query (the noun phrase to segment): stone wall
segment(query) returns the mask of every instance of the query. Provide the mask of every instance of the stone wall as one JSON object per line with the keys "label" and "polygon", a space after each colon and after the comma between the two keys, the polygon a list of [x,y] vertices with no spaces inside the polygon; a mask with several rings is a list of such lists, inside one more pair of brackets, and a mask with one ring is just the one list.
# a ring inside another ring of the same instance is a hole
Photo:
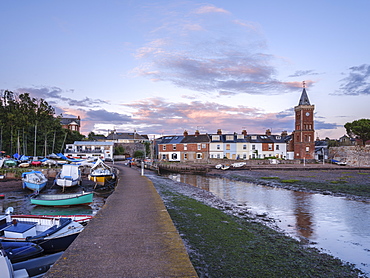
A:
{"label": "stone wall", "polygon": [[366,147],[362,146],[350,146],[330,147],[329,150],[329,158],[332,159],[345,162],[350,166],[361,167],[370,167],[370,147],[368,144]]}

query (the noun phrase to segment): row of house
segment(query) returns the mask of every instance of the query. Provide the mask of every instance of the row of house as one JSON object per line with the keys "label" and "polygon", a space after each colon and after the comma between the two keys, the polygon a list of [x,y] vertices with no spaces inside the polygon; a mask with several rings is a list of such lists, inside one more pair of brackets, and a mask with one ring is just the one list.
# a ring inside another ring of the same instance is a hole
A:
{"label": "row of house", "polygon": [[250,159],[260,159],[272,157],[284,159],[294,159],[294,151],[289,148],[289,143],[292,137],[285,131],[278,135],[273,135],[269,129],[265,134],[247,134],[245,129],[241,133],[223,134],[220,129],[214,134],[201,134],[197,130],[194,135],[189,135],[186,130],[182,136],[165,136],[156,140],[155,142],[159,160],[172,161],[187,161],[208,162],[209,159],[241,159],[245,160]]}
{"label": "row of house", "polygon": [[98,136],[96,140],[92,141],[76,141],[72,144],[66,144],[64,155],[68,157],[79,158],[99,157],[106,160],[112,160],[114,153],[114,148],[118,146],[123,146],[127,153],[127,157],[132,156],[136,150],[141,150],[142,152],[145,148],[143,143],[149,141],[148,135],[141,135],[135,132],[130,133],[118,132],[114,130],[107,135],[109,136]]}

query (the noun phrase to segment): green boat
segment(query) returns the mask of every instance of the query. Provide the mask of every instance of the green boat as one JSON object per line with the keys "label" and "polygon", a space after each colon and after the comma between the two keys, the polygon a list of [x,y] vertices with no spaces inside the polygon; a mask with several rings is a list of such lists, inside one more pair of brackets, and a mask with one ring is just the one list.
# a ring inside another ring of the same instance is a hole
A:
{"label": "green boat", "polygon": [[31,204],[45,206],[54,206],[61,207],[61,206],[65,207],[77,205],[85,205],[89,204],[93,202],[93,192],[82,192],[84,193],[70,194],[46,194],[38,195],[34,197],[31,197]]}

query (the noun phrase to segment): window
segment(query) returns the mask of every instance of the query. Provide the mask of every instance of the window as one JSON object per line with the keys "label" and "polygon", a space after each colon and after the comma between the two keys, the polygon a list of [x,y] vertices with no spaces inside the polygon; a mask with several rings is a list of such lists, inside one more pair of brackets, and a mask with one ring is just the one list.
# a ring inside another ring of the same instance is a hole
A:
{"label": "window", "polygon": [[229,141],[233,141],[234,139],[234,135],[226,135],[226,140]]}
{"label": "window", "polygon": [[212,135],[212,141],[219,141],[220,140],[220,136],[218,135]]}
{"label": "window", "polygon": [[246,159],[247,157],[246,153],[243,153],[243,159]]}
{"label": "window", "polygon": [[244,151],[246,148],[247,150],[247,147],[245,143],[243,146]]}
{"label": "window", "polygon": [[178,154],[174,153],[172,155],[172,160],[177,160],[177,155]]}
{"label": "window", "polygon": [[276,136],[276,139],[279,140],[281,139],[281,136]]}
{"label": "window", "polygon": [[276,150],[279,150],[280,148],[280,146],[278,145],[276,145]]}
{"label": "window", "polygon": [[199,142],[197,145],[197,150],[201,150],[201,144]]}
{"label": "window", "polygon": [[173,150],[176,150],[176,144],[173,144]]}
{"label": "window", "polygon": [[202,159],[202,153],[197,153],[196,158],[198,159]]}
{"label": "window", "polygon": [[255,145],[252,145],[252,150],[255,150]]}
{"label": "window", "polygon": [[220,158],[220,154],[217,154],[217,158]]}
{"label": "window", "polygon": [[310,148],[308,147],[306,147],[306,152],[309,152]]}
{"label": "window", "polygon": [[257,136],[251,136],[252,141],[253,140],[257,140]]}
{"label": "window", "polygon": [[216,148],[218,151],[220,149],[220,145],[217,145]]}
{"label": "window", "polygon": [[202,144],[202,148],[206,148],[206,144]]}
{"label": "window", "polygon": [[187,160],[188,158],[188,154],[186,153],[184,153],[184,159]]}
{"label": "window", "polygon": [[268,150],[272,150],[273,148],[272,149],[272,144],[268,144]]}
{"label": "window", "polygon": [[226,144],[226,150],[230,150],[230,144]]}
{"label": "window", "polygon": [[165,160],[166,158],[166,154],[162,154],[162,159]]}
{"label": "window", "polygon": [[187,144],[182,145],[184,146],[184,150],[187,150]]}
{"label": "window", "polygon": [[244,139],[244,134],[238,134],[237,137],[237,139]]}
{"label": "window", "polygon": [[163,150],[166,150],[166,145],[163,145]]}

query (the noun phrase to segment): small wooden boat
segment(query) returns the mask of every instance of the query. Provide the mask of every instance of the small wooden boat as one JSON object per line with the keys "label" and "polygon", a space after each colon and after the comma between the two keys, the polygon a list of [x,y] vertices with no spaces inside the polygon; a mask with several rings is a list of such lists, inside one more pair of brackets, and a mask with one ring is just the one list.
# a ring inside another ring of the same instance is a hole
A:
{"label": "small wooden boat", "polygon": [[65,187],[70,187],[78,185],[82,184],[81,183],[81,173],[78,165],[74,165],[66,164],[62,166],[62,168],[61,172],[57,175],[55,179],[55,183],[60,186],[63,187],[63,192]]}
{"label": "small wooden boat", "polygon": [[20,163],[18,166],[18,167],[23,168],[28,168],[30,165],[30,163],[26,162],[22,162],[24,163]]}
{"label": "small wooden boat", "polygon": [[92,203],[93,199],[93,192],[82,192],[84,193],[72,194],[44,194],[33,197],[31,197],[31,204],[45,206],[67,206],[80,205],[84,205]]}
{"label": "small wooden boat", "polygon": [[12,208],[7,208],[5,215],[0,215],[0,241],[23,242],[30,242],[38,244],[43,248],[45,253],[53,253],[66,250],[68,247],[84,228],[83,225],[69,218],[63,218],[49,217],[34,215],[16,215],[11,215]]}
{"label": "small wooden boat", "polygon": [[91,168],[90,173],[88,178],[96,183],[96,185],[105,185],[105,183],[113,179],[115,179],[115,175],[112,167],[111,167],[106,164],[99,158],[98,159],[95,163]]}
{"label": "small wooden boat", "polygon": [[23,187],[24,189],[27,188],[36,192],[37,193],[41,191],[46,185],[48,180],[45,176],[41,171],[29,171],[31,172],[26,172],[22,173],[22,177]]}
{"label": "small wooden boat", "polygon": [[3,163],[3,166],[10,167],[15,167],[17,164],[18,163],[14,160],[10,159],[5,159]]}
{"label": "small wooden boat", "polygon": [[35,160],[31,162],[31,166],[41,166],[41,161],[40,161]]}

